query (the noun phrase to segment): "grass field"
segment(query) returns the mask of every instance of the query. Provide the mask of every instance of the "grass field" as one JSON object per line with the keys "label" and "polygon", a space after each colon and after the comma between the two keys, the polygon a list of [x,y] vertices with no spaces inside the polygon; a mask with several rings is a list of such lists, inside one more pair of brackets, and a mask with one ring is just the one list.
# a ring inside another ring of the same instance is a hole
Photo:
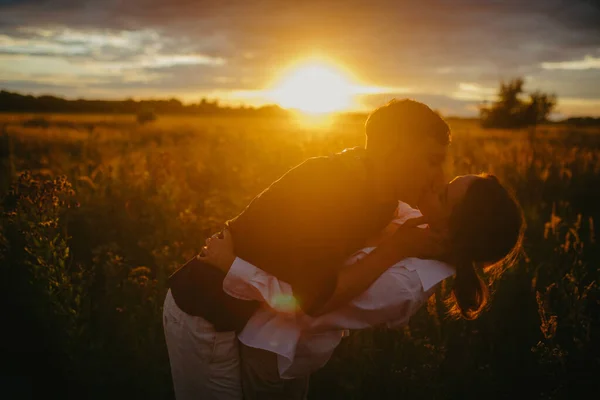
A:
{"label": "grass field", "polygon": [[[28,115],[0,115],[0,194],[2,198],[2,222],[0,226],[1,285],[9,318],[22,329],[3,331],[2,343],[9,343],[2,368],[17,376],[29,376],[48,393],[75,394],[79,398],[173,398],[161,320],[166,275],[199,250],[205,238],[241,210],[262,189],[288,169],[308,157],[327,154],[364,143],[363,117],[340,117],[330,122],[275,119],[158,116],[157,121],[139,126],[134,116]],[[331,362],[311,379],[311,399],[405,398],[410,399],[503,398],[517,394],[524,398],[576,398],[589,390],[599,390],[600,356],[600,252],[594,229],[600,219],[600,129],[583,129],[559,125],[539,126],[536,131],[481,130],[476,120],[449,120],[453,135],[448,176],[487,171],[495,174],[515,192],[525,212],[527,227],[524,253],[517,264],[495,282],[491,307],[475,322],[446,319],[442,299],[445,287],[400,331],[373,330],[356,332],[342,342]]]}

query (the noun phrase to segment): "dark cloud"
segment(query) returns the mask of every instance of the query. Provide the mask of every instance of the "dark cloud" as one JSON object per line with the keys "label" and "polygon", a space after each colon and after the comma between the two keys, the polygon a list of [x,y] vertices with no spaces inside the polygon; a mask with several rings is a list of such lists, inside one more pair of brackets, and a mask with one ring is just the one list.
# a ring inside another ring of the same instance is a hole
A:
{"label": "dark cloud", "polygon": [[14,49],[0,50],[0,55],[20,55],[42,57],[48,57],[67,56],[70,58],[81,57],[85,57],[89,55],[89,52],[80,53],[78,52],[52,51],[29,49]]}
{"label": "dark cloud", "polygon": [[73,85],[69,85],[46,83],[32,81],[16,80],[12,81],[0,80],[0,90],[8,90],[21,91],[27,93],[31,92],[36,94],[43,93],[51,94],[55,94],[59,91],[64,92],[70,92],[77,87]]}

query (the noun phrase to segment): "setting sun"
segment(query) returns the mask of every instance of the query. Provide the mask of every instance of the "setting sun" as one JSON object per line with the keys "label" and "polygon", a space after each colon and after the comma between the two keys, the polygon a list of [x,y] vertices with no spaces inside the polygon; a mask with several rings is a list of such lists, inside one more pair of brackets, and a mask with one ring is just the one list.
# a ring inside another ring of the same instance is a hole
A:
{"label": "setting sun", "polygon": [[343,72],[327,65],[321,64],[308,64],[296,68],[286,75],[276,84],[269,97],[283,107],[297,109],[307,113],[318,114],[345,110],[352,106],[355,87]]}

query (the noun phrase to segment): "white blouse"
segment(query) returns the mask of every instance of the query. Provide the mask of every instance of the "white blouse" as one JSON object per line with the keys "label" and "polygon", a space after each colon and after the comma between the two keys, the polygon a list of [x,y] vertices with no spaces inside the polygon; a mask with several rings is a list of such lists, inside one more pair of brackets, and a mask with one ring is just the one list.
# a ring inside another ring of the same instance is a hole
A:
{"label": "white blouse", "polygon": [[[250,319],[237,338],[245,345],[273,352],[278,355],[278,367],[281,378],[292,378],[309,374],[324,366],[328,361],[347,330],[363,329],[381,325],[391,328],[398,328],[407,324],[410,318],[427,300],[435,290],[435,286],[454,274],[455,270],[451,265],[435,260],[426,260],[415,258],[407,258],[397,263],[384,272],[366,291],[344,307],[318,317],[311,317],[301,313],[295,303],[291,286],[237,257],[223,282],[223,291],[236,298],[262,301],[263,305]],[[400,225],[409,219],[419,217],[423,214],[400,201],[395,218],[391,223]],[[349,265],[366,256],[375,247],[367,247],[352,255],[345,264]]]}

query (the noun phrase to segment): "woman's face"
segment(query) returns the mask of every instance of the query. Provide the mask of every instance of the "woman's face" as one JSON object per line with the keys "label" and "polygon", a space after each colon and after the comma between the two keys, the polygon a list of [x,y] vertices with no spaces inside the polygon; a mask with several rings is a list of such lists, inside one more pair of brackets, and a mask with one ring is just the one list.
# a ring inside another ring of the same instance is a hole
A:
{"label": "woman's face", "polygon": [[450,216],[455,206],[460,203],[465,196],[470,185],[477,179],[484,179],[477,175],[465,175],[461,176],[457,176],[438,191],[432,191],[425,196],[420,203],[420,210],[428,219],[430,226],[435,229],[445,230],[447,229]]}

